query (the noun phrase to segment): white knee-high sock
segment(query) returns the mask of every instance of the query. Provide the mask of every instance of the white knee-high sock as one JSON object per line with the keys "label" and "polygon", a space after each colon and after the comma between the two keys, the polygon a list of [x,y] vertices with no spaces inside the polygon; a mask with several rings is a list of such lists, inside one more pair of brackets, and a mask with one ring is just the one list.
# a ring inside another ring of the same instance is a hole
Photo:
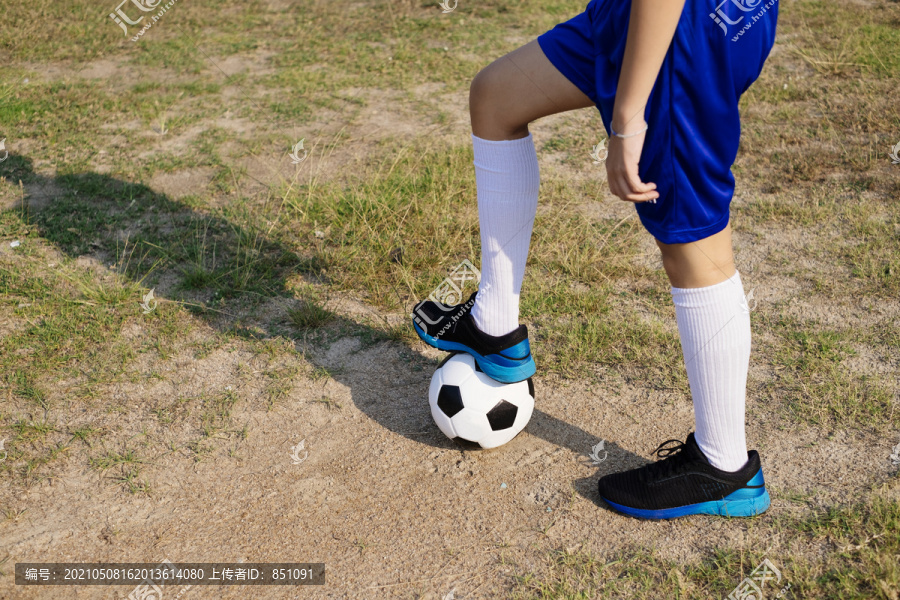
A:
{"label": "white knee-high sock", "polygon": [[713,466],[726,471],[737,471],[747,462],[747,453],[745,431],[745,396],[751,346],[750,316],[739,272],[735,273],[730,279],[710,287],[686,289],[672,287],[672,294],[676,310],[676,316],[694,407],[696,426],[695,438],[700,448]]}
{"label": "white knee-high sock", "polygon": [[519,299],[537,206],[539,183],[538,161],[531,133],[525,138],[507,141],[490,141],[473,136],[474,157],[481,243],[481,281],[472,312],[475,323],[481,331],[494,336],[501,336],[518,328]]}

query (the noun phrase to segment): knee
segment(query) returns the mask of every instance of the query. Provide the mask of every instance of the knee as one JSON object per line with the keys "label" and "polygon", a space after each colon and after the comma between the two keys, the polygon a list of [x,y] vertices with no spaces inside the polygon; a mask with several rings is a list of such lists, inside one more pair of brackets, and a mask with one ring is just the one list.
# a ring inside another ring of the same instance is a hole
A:
{"label": "knee", "polygon": [[471,82],[469,93],[469,103],[470,113],[473,117],[485,115],[491,112],[501,98],[499,98],[496,92],[497,87],[497,75],[492,71],[492,66],[488,66],[480,71]]}
{"label": "knee", "polygon": [[502,68],[494,63],[478,72],[470,85],[469,102],[469,107],[474,135],[487,139],[510,139],[514,137],[521,137],[523,129],[527,134],[527,122],[523,123],[516,118],[514,106],[510,104],[508,94],[504,92],[504,86]]}

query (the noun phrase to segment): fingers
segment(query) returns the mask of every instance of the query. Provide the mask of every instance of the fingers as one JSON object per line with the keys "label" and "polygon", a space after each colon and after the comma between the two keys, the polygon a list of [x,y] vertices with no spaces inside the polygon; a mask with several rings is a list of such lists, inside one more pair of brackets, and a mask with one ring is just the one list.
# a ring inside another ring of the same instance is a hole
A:
{"label": "fingers", "polygon": [[658,197],[658,194],[655,192],[646,192],[648,193],[633,194],[629,194],[624,197],[625,200],[637,203],[649,202],[655,204]]}
{"label": "fingers", "polygon": [[655,202],[660,196],[655,183],[641,181],[638,165],[643,150],[643,136],[630,136],[625,139],[618,137],[610,138],[610,145],[606,163],[608,180],[611,192],[622,200],[633,202]]}
{"label": "fingers", "polygon": [[638,202],[652,201],[659,197],[655,183],[646,183],[642,182],[638,173],[636,164],[630,168],[626,169],[625,176],[627,187],[627,193],[622,198],[629,201]]}
{"label": "fingers", "polygon": [[660,197],[655,183],[643,183],[636,174],[632,175],[625,173],[617,174],[616,173],[609,179],[610,188],[611,192],[622,200],[633,202],[653,202]]}

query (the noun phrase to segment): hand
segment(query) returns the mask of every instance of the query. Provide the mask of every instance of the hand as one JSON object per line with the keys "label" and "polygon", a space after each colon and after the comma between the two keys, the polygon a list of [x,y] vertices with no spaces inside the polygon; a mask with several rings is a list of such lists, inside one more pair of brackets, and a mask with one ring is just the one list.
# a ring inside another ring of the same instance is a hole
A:
{"label": "hand", "polygon": [[[641,154],[646,132],[631,137],[621,138],[613,135],[610,139],[606,165],[609,185],[612,193],[623,200],[636,203],[654,200],[659,197],[655,183],[645,183],[641,181],[638,172],[638,164]],[[629,128],[633,131],[645,128],[646,124],[641,118],[640,122],[631,122]]]}

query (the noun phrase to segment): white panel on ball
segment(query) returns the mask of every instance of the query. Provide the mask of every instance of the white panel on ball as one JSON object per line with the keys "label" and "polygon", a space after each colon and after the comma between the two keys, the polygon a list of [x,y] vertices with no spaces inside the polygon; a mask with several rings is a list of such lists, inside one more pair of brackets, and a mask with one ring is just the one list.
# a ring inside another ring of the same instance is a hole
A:
{"label": "white panel on ball", "polygon": [[454,385],[460,385],[476,373],[475,363],[474,359],[471,355],[463,353],[453,355],[448,361],[447,359],[441,369],[445,381]]}
{"label": "white panel on ball", "polygon": [[490,429],[490,425],[484,412],[480,412],[469,408],[465,408],[459,413],[453,416],[451,420],[454,429],[459,437],[476,443],[480,441]]}

